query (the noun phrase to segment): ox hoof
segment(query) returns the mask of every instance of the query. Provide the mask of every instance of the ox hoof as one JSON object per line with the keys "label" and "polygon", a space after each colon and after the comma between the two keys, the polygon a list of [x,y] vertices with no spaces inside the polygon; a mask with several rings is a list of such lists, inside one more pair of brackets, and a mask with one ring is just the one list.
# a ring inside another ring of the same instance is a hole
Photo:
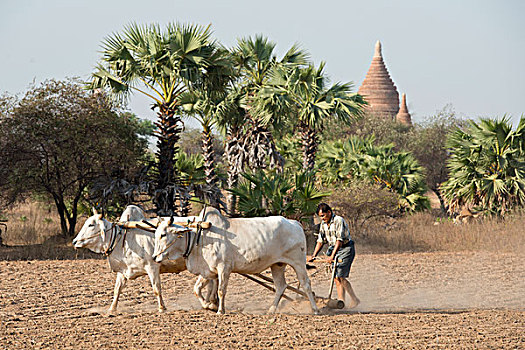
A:
{"label": "ox hoof", "polygon": [[274,314],[276,311],[276,307],[272,305],[269,309],[268,312],[268,314]]}
{"label": "ox hoof", "polygon": [[163,313],[167,311],[166,307],[159,307],[158,310],[159,313]]}
{"label": "ox hoof", "polygon": [[203,308],[207,310],[216,311],[218,311],[218,307],[217,305],[212,303],[207,303],[209,304],[206,304]]}
{"label": "ox hoof", "polygon": [[226,313],[224,311],[218,310],[217,313],[217,315],[223,315]]}
{"label": "ox hoof", "polygon": [[313,314],[316,315],[320,315],[320,313],[319,309],[315,309],[314,311],[313,309]]}

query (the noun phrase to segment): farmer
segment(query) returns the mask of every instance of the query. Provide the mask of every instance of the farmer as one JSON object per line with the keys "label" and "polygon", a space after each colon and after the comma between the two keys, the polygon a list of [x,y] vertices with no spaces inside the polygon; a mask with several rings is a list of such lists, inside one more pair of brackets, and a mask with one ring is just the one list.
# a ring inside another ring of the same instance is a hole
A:
{"label": "farmer", "polygon": [[344,296],[345,290],[351,299],[351,303],[347,305],[350,308],[356,307],[360,301],[356,296],[349,281],[346,279],[349,275],[350,269],[355,256],[354,242],[351,238],[347,223],[341,216],[335,215],[329,205],[325,203],[320,203],[317,208],[316,212],[322,220],[316,245],[313,254],[307,261],[312,262],[323,247],[324,243],[328,242],[330,245],[326,253],[329,257],[328,262],[333,264],[333,260],[337,260],[335,279],[338,297],[339,300],[345,300]]}

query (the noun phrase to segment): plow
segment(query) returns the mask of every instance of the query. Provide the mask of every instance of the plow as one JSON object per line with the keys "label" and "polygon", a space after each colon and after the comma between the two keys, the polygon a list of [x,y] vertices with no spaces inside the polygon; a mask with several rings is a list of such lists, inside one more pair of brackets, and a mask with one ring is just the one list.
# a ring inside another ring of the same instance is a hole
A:
{"label": "plow", "polygon": [[[327,297],[317,296],[314,292],[314,297],[317,303],[321,303],[328,308],[333,309],[343,309],[345,305],[343,300],[332,299],[332,295],[334,283],[336,267],[337,261],[334,261],[334,265],[332,267],[330,286],[330,289]],[[274,282],[272,278],[263,275],[259,273],[257,274],[247,274],[241,273],[242,276],[274,292],[275,292],[275,288],[273,286]],[[286,289],[299,295],[307,299],[308,297],[306,293],[299,289],[288,285]],[[288,295],[283,294],[283,299],[290,301],[296,301]],[[321,262],[327,262],[320,259],[316,259],[316,261]]]}

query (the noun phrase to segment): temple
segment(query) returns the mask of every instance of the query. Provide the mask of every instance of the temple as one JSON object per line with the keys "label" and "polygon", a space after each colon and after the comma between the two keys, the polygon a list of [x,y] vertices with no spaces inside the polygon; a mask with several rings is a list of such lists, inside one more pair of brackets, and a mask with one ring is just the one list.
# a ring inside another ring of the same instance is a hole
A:
{"label": "temple", "polygon": [[375,48],[375,52],[368,72],[363,82],[358,91],[359,94],[363,95],[369,104],[366,111],[377,116],[396,120],[407,125],[412,125],[411,117],[406,106],[406,98],[404,94],[400,110],[399,94],[390,76],[383,59],[380,40],[376,42]]}
{"label": "temple", "polygon": [[408,111],[408,109],[406,103],[406,95],[407,94],[403,93],[400,107],[399,111],[396,116],[396,121],[397,121],[406,125],[412,125],[411,116]]}

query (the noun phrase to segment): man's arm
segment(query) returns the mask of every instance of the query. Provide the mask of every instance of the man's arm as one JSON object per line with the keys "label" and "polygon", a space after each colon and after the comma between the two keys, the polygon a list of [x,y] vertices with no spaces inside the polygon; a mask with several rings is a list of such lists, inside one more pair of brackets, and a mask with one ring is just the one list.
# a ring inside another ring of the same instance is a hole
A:
{"label": "man's arm", "polygon": [[312,262],[315,258],[319,252],[322,248],[323,247],[323,243],[318,241],[316,244],[313,254],[307,261],[308,262]]}
{"label": "man's arm", "polygon": [[340,240],[337,240],[336,242],[333,250],[332,253],[329,258],[329,262],[333,262],[334,259],[337,252],[342,245],[344,243]]}

